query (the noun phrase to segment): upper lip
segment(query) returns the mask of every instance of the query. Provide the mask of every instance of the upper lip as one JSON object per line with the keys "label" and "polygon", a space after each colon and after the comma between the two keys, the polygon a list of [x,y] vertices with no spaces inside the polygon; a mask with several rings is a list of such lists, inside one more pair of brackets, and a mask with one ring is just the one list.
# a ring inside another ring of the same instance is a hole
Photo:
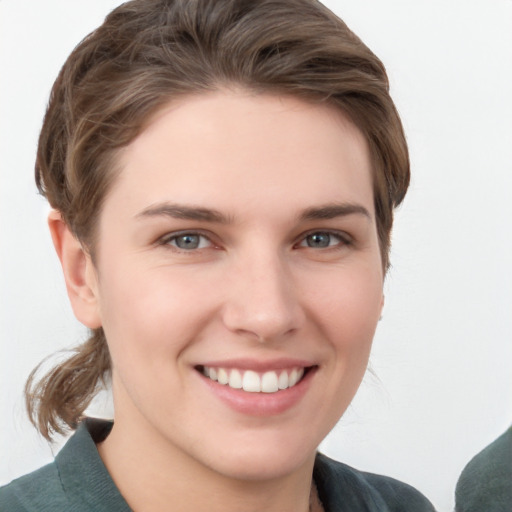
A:
{"label": "upper lip", "polygon": [[310,360],[299,359],[295,358],[282,358],[266,360],[243,358],[209,361],[203,362],[195,366],[199,366],[213,368],[248,370],[259,372],[282,370],[296,368],[305,368],[315,366],[314,362]]}

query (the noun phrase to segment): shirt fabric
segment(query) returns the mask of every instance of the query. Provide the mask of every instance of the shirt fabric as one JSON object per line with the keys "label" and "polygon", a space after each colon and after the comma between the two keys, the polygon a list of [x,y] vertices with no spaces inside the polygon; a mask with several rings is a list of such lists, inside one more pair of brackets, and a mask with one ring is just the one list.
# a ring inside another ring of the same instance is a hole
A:
{"label": "shirt fabric", "polygon": [[456,487],[456,512],[510,512],[512,508],[512,426],[507,431],[473,458],[463,470]]}
{"label": "shirt fabric", "polygon": [[[17,479],[0,489],[0,512],[130,512],[130,508],[113,482],[97,451],[96,444],[106,438],[112,427],[110,422],[89,419],[84,421],[58,454],[53,462],[34,472]],[[313,477],[325,512],[435,512],[430,502],[420,493],[411,486],[388,477],[361,472],[318,453],[315,463]]]}

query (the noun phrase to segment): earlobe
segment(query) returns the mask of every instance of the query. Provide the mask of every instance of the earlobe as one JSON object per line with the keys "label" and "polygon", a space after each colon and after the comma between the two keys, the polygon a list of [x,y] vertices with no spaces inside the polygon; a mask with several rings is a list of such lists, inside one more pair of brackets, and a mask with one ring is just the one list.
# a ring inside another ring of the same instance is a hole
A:
{"label": "earlobe", "polygon": [[48,222],[52,240],[61,264],[65,280],[68,295],[75,315],[78,320],[89,328],[96,328],[101,327],[96,274],[90,255],[85,251],[81,243],[73,234],[59,212],[53,209],[48,216]]}

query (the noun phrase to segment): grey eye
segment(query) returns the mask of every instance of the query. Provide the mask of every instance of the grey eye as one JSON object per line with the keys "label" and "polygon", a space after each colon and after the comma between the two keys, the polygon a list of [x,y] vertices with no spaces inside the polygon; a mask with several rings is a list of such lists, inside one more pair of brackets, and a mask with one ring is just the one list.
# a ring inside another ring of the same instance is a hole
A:
{"label": "grey eye", "polygon": [[178,236],[174,237],[171,242],[173,242],[178,248],[186,250],[193,250],[199,248],[201,240],[201,236],[194,234],[185,234]]}
{"label": "grey eye", "polygon": [[332,234],[325,232],[317,232],[311,234],[306,237],[305,241],[307,246],[313,248],[323,248],[331,246],[331,242]]}
{"label": "grey eye", "polygon": [[189,232],[184,231],[163,236],[160,242],[162,245],[169,246],[184,252],[191,252],[197,250],[206,249],[214,246],[209,238],[209,237],[200,233],[192,231]]}

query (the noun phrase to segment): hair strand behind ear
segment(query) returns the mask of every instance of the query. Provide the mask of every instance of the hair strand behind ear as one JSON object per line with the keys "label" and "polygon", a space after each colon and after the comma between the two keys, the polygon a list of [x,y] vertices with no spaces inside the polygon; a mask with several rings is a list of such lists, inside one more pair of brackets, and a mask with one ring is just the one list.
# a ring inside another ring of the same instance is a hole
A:
{"label": "hair strand behind ear", "polygon": [[42,364],[42,362],[31,372],[25,386],[25,403],[30,420],[34,425],[47,440],[51,440],[54,433],[65,434],[68,428],[75,430],[85,410],[96,393],[99,382],[103,381],[110,368],[110,357],[102,329],[96,329],[88,340],[79,346],[73,349],[73,354],[63,362],[59,364],[37,382],[36,375]]}

